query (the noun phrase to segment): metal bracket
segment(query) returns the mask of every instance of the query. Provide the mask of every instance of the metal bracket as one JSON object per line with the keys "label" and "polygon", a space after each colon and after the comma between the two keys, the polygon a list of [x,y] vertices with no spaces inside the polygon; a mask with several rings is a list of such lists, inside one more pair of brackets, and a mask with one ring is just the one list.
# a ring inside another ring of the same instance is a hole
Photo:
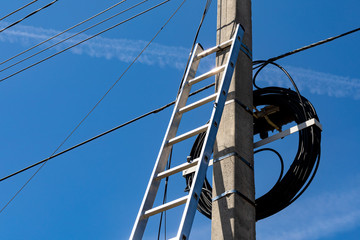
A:
{"label": "metal bracket", "polygon": [[314,118],[295,126],[269,137],[254,143],[254,149],[262,146],[269,143],[274,141],[285,137],[296,132],[308,127],[315,125],[321,130],[322,130],[322,126],[319,121],[318,121]]}
{"label": "metal bracket", "polygon": [[[254,143],[254,149],[255,149],[269,143],[282,138],[308,127],[315,125],[321,130],[322,130],[322,125],[317,120],[313,118],[305,122],[290,128],[279,133],[259,141]],[[233,156],[237,156],[242,161],[249,167],[253,170],[254,168],[252,164],[251,164],[245,159],[235,152],[231,152],[214,160],[212,158],[209,162],[209,166],[211,166],[216,162],[220,161],[228,157]],[[196,171],[196,166],[184,170],[182,173],[183,175],[184,176],[191,173]],[[234,101],[236,100],[231,100],[226,103],[230,103],[230,101]]]}
{"label": "metal bracket", "polygon": [[255,106],[254,108],[256,112],[254,112],[254,116],[255,118],[259,118],[267,116],[280,111],[280,110],[279,106],[276,106],[271,105],[267,106],[261,109],[262,110],[257,110],[257,109]]}
{"label": "metal bracket", "polygon": [[220,161],[226,158],[233,156],[239,157],[241,161],[243,161],[247,166],[253,170],[254,170],[253,165],[251,163],[241,156],[236,152],[233,152],[229,153],[218,158],[214,160],[213,159],[213,163],[219,162]]}
{"label": "metal bracket", "polygon": [[243,194],[240,192],[234,189],[233,190],[229,190],[219,195],[212,199],[212,202],[219,200],[219,199],[234,193],[240,196],[241,197],[253,206],[255,207],[256,206],[255,203]]}
{"label": "metal bracket", "polygon": [[[229,157],[234,156],[240,157],[238,158],[247,165],[250,169],[254,170],[254,168],[252,164],[244,158],[239,155],[239,154],[235,152],[231,152],[216,159],[211,159],[208,166],[212,166],[213,164],[222,160]],[[189,168],[183,171],[182,174],[184,176],[185,176],[196,171],[196,166]]]}

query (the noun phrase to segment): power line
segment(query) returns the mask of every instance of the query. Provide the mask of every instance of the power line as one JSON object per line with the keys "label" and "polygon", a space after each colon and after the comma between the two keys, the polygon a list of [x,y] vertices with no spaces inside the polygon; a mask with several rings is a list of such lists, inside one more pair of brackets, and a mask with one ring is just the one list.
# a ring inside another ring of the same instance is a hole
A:
{"label": "power line", "polygon": [[[177,97],[179,96],[181,88],[182,85],[186,74],[187,69],[189,65],[192,54],[198,38],[198,36],[202,27],[204,21],[210,7],[212,0],[207,0],[202,14],[201,19],[194,38],[190,52],[186,65],[181,81],[179,87]],[[159,223],[158,234],[158,238],[156,239],[160,240],[163,217],[164,215],[164,239],[166,239],[166,225],[167,221],[166,214],[166,210],[165,212],[161,212]],[[165,182],[163,199],[163,203],[164,205],[167,199],[167,192],[169,177],[166,177]],[[167,169],[170,169],[173,149],[171,147],[171,152],[168,161],[167,165]]]}
{"label": "power line", "polygon": [[51,2],[48,4],[38,9],[27,15],[21,19],[15,22],[0,30],[0,33],[16,25],[24,20],[37,13],[49,7],[58,1],[59,0],[53,0],[55,1]]}
{"label": "power line", "polygon": [[[272,58],[268,59],[267,62],[273,62],[286,57],[303,51],[320,45],[330,42],[334,40],[351,34],[356,32],[360,30],[360,28],[357,28],[344,33],[343,33],[333,37],[328,38],[312,44],[299,48]],[[256,63],[257,62],[253,63],[256,64]]]}
{"label": "power line", "polygon": [[0,17],[0,21],[1,21],[12,15],[21,10],[29,6],[38,1],[39,0],[33,0],[33,1],[17,9],[1,18]]}
{"label": "power line", "polygon": [[148,1],[149,0],[143,0],[143,1],[136,4],[112,16],[93,25],[64,39],[56,43],[51,45],[48,47],[29,56],[7,67],[0,70],[0,72],[2,72],[19,64],[31,58],[56,46],[85,32],[97,26],[110,20],[115,17],[120,15]]}
{"label": "power line", "polygon": [[106,32],[120,25],[129,21],[146,13],[170,1],[171,0],[166,0],[164,1],[133,16],[114,25],[91,36],[83,40],[64,49],[41,60],[22,69],[8,76],[1,79],[0,78],[0,82],[1,82],[22,72],[39,64],[45,61],[50,59],[55,56],[59,55],[59,54],[64,52],[89,40]]}
{"label": "power line", "polygon": [[[125,74],[149,46],[156,38],[164,28],[170,21],[180,9],[182,7],[186,0],[183,0],[181,4],[178,7],[153,37],[137,56],[134,59],[114,83],[102,97],[87,114],[71,132],[57,148],[50,156],[50,157],[55,155],[56,153],[65,143],[80,126],[95,109],[100,103],[108,94],[115,86]],[[0,211],[1,214],[6,208],[37,174],[40,170],[47,162],[50,159],[46,159],[48,160],[43,161],[41,166],[40,167],[25,183],[5,205]],[[171,0],[168,0],[156,6],[159,6],[166,2],[170,1]],[[153,112],[159,111],[161,110],[156,110]],[[131,120],[130,122],[125,125],[130,124]],[[99,134],[97,138],[100,137]],[[132,120],[132,122],[134,121],[136,120]],[[167,106],[166,104],[164,107]],[[96,139],[95,137],[93,140]],[[116,129],[112,130],[113,131]]]}
{"label": "power line", "polygon": [[125,2],[127,0],[123,0],[102,11],[94,15],[87,19],[82,21],[75,25],[53,36],[43,41],[24,51],[19,53],[12,57],[0,63],[0,65],[1,65],[23,54],[45,43],[67,32],[89,21],[97,17],[119,5]]}
{"label": "power line", "polygon": [[[147,113],[133,119],[125,123],[120,125],[100,134],[85,141],[67,149],[55,155],[55,154],[51,155],[50,157],[40,161],[23,169],[16,172],[0,179],[0,183],[1,182],[16,175],[32,168],[51,159],[52,159],[72,150],[92,141],[108,134],[123,127],[139,120],[152,114],[160,112],[173,105],[176,101],[173,101],[157,109],[151,111]],[[274,61],[294,54],[328,42],[355,32],[360,30],[360,27],[351,31],[317,42],[292,51],[285,54],[280,55],[276,57],[271,58],[266,61]],[[201,92],[215,85],[214,83],[213,83],[189,95],[192,96]],[[263,63],[263,61],[259,61],[259,62]],[[255,63],[258,61],[253,61]],[[125,70],[126,71],[129,69]]]}
{"label": "power line", "polygon": [[[151,111],[116,127],[109,130],[89,139],[71,147],[59,153],[55,154],[58,150],[71,136],[80,126],[99,104],[117,83],[135,62],[151,43],[167,24],[181,7],[186,0],[184,0],[175,12],[170,17],[166,22],[139,54],[123,73],[104,95],[95,105],[90,111],[80,122],[75,128],[60,145],[54,152],[51,156],[36,163],[14,173],[0,179],[0,182],[15,176],[38,165],[42,164],[40,167],[7,203],[0,211],[0,213],[5,209],[31,180],[49,160],[57,157],[65,153],[75,149],[86,144],[106,135],[125,126],[137,121],[150,115],[160,112],[173,105],[175,101],[169,103],[157,109]],[[294,54],[311,48],[350,34],[356,32],[360,30],[360,27],[351,31],[326,39],[292,51],[269,59],[268,62],[277,60]],[[197,94],[215,85],[214,83],[213,83],[189,95],[192,96]],[[259,61],[259,63],[263,63],[265,61]],[[257,60],[253,63],[256,64]]]}
{"label": "power line", "polygon": [[178,95],[179,95],[181,88],[182,85],[185,77],[186,71],[188,67],[191,57],[193,51],[196,44],[199,33],[202,27],[203,22],[207,14],[212,1],[213,0],[207,0],[205,6],[202,16],[201,20],[197,29],[193,42],[190,52],[189,57],[188,57],[186,65],[185,70],[183,73],[182,79],[180,83],[178,91]]}
{"label": "power line", "polygon": [[[130,124],[138,121],[150,115],[158,113],[162,111],[175,104],[176,100],[171,102],[159,108],[153,110],[135,118],[124,123],[104,132],[86,140],[63,151],[56,154],[54,154],[49,157],[29,166],[20,170],[0,179],[0,183],[1,182],[30,169],[48,161],[55,158],[60,156],[68,152],[102,137],[111,133]],[[215,85],[215,83],[212,83],[190,94],[189,96],[193,96]]]}
{"label": "power line", "polygon": [[[159,223],[158,234],[157,240],[160,240],[161,231],[163,219],[164,216],[164,239],[166,240],[166,226],[167,220],[166,211],[162,212],[161,211]],[[165,204],[167,200],[167,195],[168,187],[169,177],[168,175],[165,179],[165,182],[164,191],[162,204]],[[173,152],[173,148],[171,148],[170,156],[169,156],[167,164],[166,169],[167,170],[171,168],[172,156]]]}

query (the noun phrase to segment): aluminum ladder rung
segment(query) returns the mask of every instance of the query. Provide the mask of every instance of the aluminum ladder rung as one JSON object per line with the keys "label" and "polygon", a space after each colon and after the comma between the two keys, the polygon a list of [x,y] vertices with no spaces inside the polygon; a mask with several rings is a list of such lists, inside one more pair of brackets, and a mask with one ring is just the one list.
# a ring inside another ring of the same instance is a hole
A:
{"label": "aluminum ladder rung", "polygon": [[189,111],[205,104],[215,100],[218,94],[216,93],[209,96],[198,101],[188,105],[178,110],[181,114]]}
{"label": "aluminum ladder rung", "polygon": [[199,158],[192,160],[192,162],[187,162],[172,168],[162,172],[157,175],[156,180],[160,180],[166,177],[173,175],[177,173],[188,169],[194,167],[198,163],[199,159]]}
{"label": "aluminum ladder rung", "polygon": [[206,73],[199,76],[188,81],[188,84],[191,85],[195,84],[201,81],[217,74],[218,73],[219,73],[225,70],[226,66],[227,65],[223,65],[219,67],[217,67]]}
{"label": "aluminum ladder rung", "polygon": [[149,217],[157,214],[168,210],[186,203],[189,197],[188,195],[183,197],[182,197],[178,199],[172,201],[159,206],[146,211],[142,217],[143,218],[147,218]]}
{"label": "aluminum ladder rung", "polygon": [[[204,51],[200,44],[196,45],[191,55],[189,65],[185,71],[184,82],[181,87],[164,137],[142,202],[131,233],[129,240],[139,240],[143,237],[149,217],[176,207],[182,205],[183,209],[176,236],[173,240],[181,240],[188,239],[206,174],[209,159],[211,155],[224,108],[230,84],[234,69],[234,65],[237,60],[239,54],[244,33],[244,29],[238,23],[232,39]],[[189,170],[195,167],[195,173],[192,185],[189,190],[188,195],[158,206],[154,205],[161,182],[165,178],[185,170]],[[173,145],[182,141],[200,134],[206,132],[202,149],[200,155],[190,163],[184,162],[170,169],[165,170]],[[178,133],[179,128],[182,117],[182,114],[212,101],[216,102],[212,108],[210,119],[202,126],[182,134]],[[187,105],[187,101],[193,85],[213,76],[221,72],[223,73],[219,80],[218,92]],[[199,76],[196,75],[201,59],[216,52],[229,48],[229,53],[224,61],[223,65],[215,68]]]}
{"label": "aluminum ladder rung", "polygon": [[230,47],[233,42],[233,39],[231,39],[229,40],[224,42],[214,47],[208,49],[202,52],[195,57],[194,60],[198,60],[212,54],[213,53],[226,49],[228,47]]}
{"label": "aluminum ladder rung", "polygon": [[172,145],[182,141],[206,131],[208,129],[209,125],[210,124],[207,124],[200,127],[185,133],[169,140],[168,143],[168,145]]}

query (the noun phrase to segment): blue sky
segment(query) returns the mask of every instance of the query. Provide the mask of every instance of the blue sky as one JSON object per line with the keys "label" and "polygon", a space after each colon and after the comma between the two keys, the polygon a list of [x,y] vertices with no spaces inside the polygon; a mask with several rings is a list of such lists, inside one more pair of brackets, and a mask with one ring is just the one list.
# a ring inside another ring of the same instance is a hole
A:
{"label": "blue sky", "polygon": [[[170,117],[171,108],[156,115],[151,116],[49,162],[44,167],[23,191],[0,215],[0,239],[128,239]],[[323,126],[321,163],[318,173],[310,187],[299,200],[283,211],[257,223],[257,239],[316,240],[358,239],[360,232],[360,179],[358,155],[360,128],[358,124],[360,116],[359,32],[330,43],[278,61],[291,73],[303,95],[313,103]],[[117,79],[140,50],[153,36],[181,2],[173,0],[163,6],[37,66],[0,83],[1,135],[0,176],[4,176],[49,156]],[[199,23],[205,1],[187,0],[184,6],[139,60],[125,75],[85,122],[64,145],[64,149],[167,103],[175,98],[196,28]],[[266,59],[325,38],[359,27],[359,2],[354,0],[334,1],[292,1],[279,0],[275,1],[253,1],[253,59]],[[61,0],[18,25],[0,33],[0,61],[4,60],[116,3],[118,1],[69,1]],[[276,160],[264,155],[255,156],[256,191],[257,197],[266,192],[276,181],[279,169]],[[0,184],[0,208],[4,205],[34,172],[35,168]],[[215,45],[216,17],[216,3],[214,0],[198,39],[205,48]],[[259,77],[259,85],[291,87],[277,69],[268,68]],[[270,145],[280,151],[288,165],[292,162],[296,148],[296,135]],[[210,239],[210,221],[197,213],[194,224],[191,239]],[[145,5],[77,37],[70,44],[100,31],[158,2],[149,0]],[[0,74],[2,78],[69,45],[64,44]],[[27,9],[0,22],[3,27],[50,1],[41,0]],[[185,183],[179,175],[171,183],[170,197],[181,196]],[[28,2],[4,0],[0,12],[0,17]],[[174,161],[180,163],[189,152],[191,142],[174,151]],[[173,237],[176,228],[174,223],[180,212],[169,211],[168,237]],[[149,223],[145,239],[154,239],[157,233],[158,218]],[[199,112],[183,126],[187,129],[192,122],[200,123],[207,120],[199,119],[203,112]],[[139,1],[128,1],[106,15],[111,15]],[[204,69],[214,65],[213,58],[204,63]],[[84,28],[75,28],[70,33],[76,33]]]}

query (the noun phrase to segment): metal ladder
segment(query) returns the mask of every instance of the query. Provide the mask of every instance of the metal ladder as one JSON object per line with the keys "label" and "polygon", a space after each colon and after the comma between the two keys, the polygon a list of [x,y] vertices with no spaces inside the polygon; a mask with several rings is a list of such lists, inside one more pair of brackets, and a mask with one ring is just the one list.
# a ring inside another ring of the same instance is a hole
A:
{"label": "metal ladder", "polygon": [[[185,203],[185,206],[176,237],[171,240],[188,240],[190,232],[208,166],[225,103],[233,72],[241,46],[244,32],[243,28],[239,25],[237,25],[233,38],[219,45],[204,51],[199,43],[195,46],[181,89],[176,101],[174,109],[149,182],[130,237],[131,240],[135,240],[142,239],[149,217],[181,205]],[[161,180],[176,173],[180,172],[196,165],[196,169],[191,188],[188,195],[153,208],[154,203]],[[165,168],[173,145],[203,132],[207,132],[200,156],[191,162],[187,162],[167,170]],[[191,110],[210,102],[215,101],[210,120],[207,124],[183,134],[177,136],[177,131],[183,114]],[[217,74],[223,72],[222,78],[217,92],[194,103],[186,105],[192,85]],[[195,77],[198,66],[201,59],[213,53],[229,48],[228,59],[224,65],[217,67],[206,73],[199,76]]]}

